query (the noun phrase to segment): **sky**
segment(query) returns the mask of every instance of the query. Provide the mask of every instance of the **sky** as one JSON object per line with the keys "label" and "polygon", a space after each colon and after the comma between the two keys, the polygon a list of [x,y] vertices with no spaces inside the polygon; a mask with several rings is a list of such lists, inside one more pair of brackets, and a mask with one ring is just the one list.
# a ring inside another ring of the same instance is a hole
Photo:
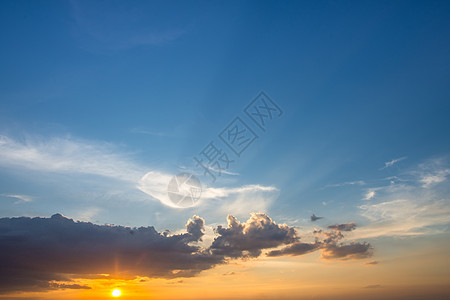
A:
{"label": "sky", "polygon": [[0,299],[112,299],[112,290],[120,289],[122,299],[438,299],[450,298],[450,135],[450,2],[442,1],[27,1],[1,1],[0,7]]}

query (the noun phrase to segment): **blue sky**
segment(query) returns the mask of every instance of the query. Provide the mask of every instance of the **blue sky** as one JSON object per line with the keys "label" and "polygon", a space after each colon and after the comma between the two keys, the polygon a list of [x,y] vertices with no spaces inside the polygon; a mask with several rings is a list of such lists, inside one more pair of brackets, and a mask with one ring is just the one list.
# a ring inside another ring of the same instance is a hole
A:
{"label": "blue sky", "polygon": [[[203,299],[264,299],[292,299],[300,294],[315,299],[442,299],[449,295],[450,153],[450,1],[75,1],[0,1],[0,262],[0,299],[18,295],[33,299],[109,299],[112,289],[121,288],[127,299],[189,299],[192,294]],[[189,208],[175,207],[169,192],[175,174],[194,174],[202,184],[201,199]],[[207,170],[217,175],[214,182],[193,159],[205,160],[213,143],[220,151],[214,162],[233,161],[218,177],[216,165]],[[256,138],[242,151],[228,148],[226,137],[239,128],[247,130],[234,141],[245,144],[246,138]],[[258,127],[255,108],[264,114],[265,127]]]}
{"label": "blue sky", "polygon": [[[0,52],[0,132],[3,137],[0,185],[2,216],[48,216],[59,212],[76,219],[127,225],[155,225],[178,230],[192,214],[211,214],[210,222],[220,222],[235,207],[243,218],[255,207],[280,219],[306,223],[313,212],[332,220],[356,218],[369,222],[360,213],[366,194],[373,189],[378,196],[392,184],[407,183],[415,188],[423,186],[425,176],[438,176],[436,185],[446,181],[450,143],[448,138],[449,118],[449,3],[444,1],[422,2],[399,1],[285,2],[252,1],[240,2],[122,2],[58,1],[43,3],[23,1],[2,2],[0,34],[2,41]],[[214,183],[208,182],[192,159],[237,116],[243,116],[243,108],[263,90],[283,109],[283,115],[271,123],[266,132],[257,131],[259,137],[229,169],[234,175],[223,175]],[[171,176],[184,170],[197,172],[205,187],[230,189],[254,185],[259,188],[250,196],[241,191],[185,210],[171,209],[137,188],[140,177],[150,171]],[[253,198],[245,205],[237,200],[240,196]],[[10,195],[27,196],[29,201],[18,200]],[[386,162],[401,159],[383,170]],[[257,190],[264,187],[274,188],[269,191]]]}

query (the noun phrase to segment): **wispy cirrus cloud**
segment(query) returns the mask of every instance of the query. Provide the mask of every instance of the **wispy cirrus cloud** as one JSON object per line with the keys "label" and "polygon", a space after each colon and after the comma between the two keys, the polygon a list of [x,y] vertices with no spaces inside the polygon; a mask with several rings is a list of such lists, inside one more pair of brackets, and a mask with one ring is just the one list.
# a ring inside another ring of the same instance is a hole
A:
{"label": "wispy cirrus cloud", "polygon": [[54,138],[46,139],[33,137],[29,137],[22,141],[15,140],[4,135],[0,135],[0,165],[11,167],[17,167],[44,172],[73,173],[92,174],[126,181],[135,182],[145,173],[143,168],[132,162],[131,158],[126,154],[120,152],[114,145],[107,143],[81,140],[77,140],[72,138]]}
{"label": "wispy cirrus cloud", "polygon": [[379,169],[381,170],[391,167],[395,164],[401,161],[406,159],[408,157],[399,157],[401,158],[394,159],[390,161],[386,162],[385,161],[385,166]]}
{"label": "wispy cirrus cloud", "polygon": [[[195,204],[195,206],[205,205],[205,201],[229,198],[225,204],[229,208],[234,207],[234,213],[241,215],[240,211],[245,211],[245,215],[259,207],[261,211],[265,211],[267,206],[261,207],[262,204],[268,204],[265,198],[262,194],[270,194],[279,190],[273,186],[253,185],[246,185],[238,187],[211,187],[205,186],[202,192],[200,201]],[[168,197],[167,187],[169,182],[173,176],[166,173],[152,171],[145,174],[138,182],[138,188],[145,193],[160,201],[165,205],[175,208],[180,208]],[[215,209],[224,205],[223,201]],[[255,196],[259,199],[254,199]]]}
{"label": "wispy cirrus cloud", "polygon": [[409,179],[403,180],[391,181],[389,185],[369,189],[365,200],[373,199],[375,195],[370,193],[372,191],[377,191],[377,200],[370,204],[365,204],[358,207],[361,209],[361,215],[368,219],[369,223],[358,230],[356,236],[360,238],[376,237],[381,236],[401,236],[429,234],[439,232],[438,226],[445,225],[450,223],[450,199],[448,196],[449,185],[445,184],[449,170],[445,159],[432,159],[421,164],[416,168],[403,175]]}
{"label": "wispy cirrus cloud", "polygon": [[362,215],[372,221],[367,225],[361,228],[357,233],[357,238],[369,238],[383,236],[398,236],[421,235],[440,231],[431,229],[432,226],[443,225],[450,223],[449,217],[450,213],[449,199],[445,199],[438,201],[434,201],[429,199],[413,198],[407,199],[398,199],[370,205],[361,205]]}
{"label": "wispy cirrus cloud", "polygon": [[[146,5],[139,5],[139,10],[135,7],[126,5],[126,3],[115,3],[108,5],[94,5],[89,1],[75,1],[70,1],[72,23],[72,27],[75,39],[78,41],[81,47],[89,51],[98,52],[127,50],[135,47],[148,45],[152,46],[165,44],[176,39],[185,34],[187,27],[168,27],[164,28],[153,26],[148,22],[152,20],[148,15],[155,13],[155,9],[146,7]],[[147,14],[142,13],[147,10]]]}
{"label": "wispy cirrus cloud", "polygon": [[351,185],[357,185],[361,186],[366,184],[366,182],[361,180],[356,180],[358,181],[350,181],[339,183],[326,185],[325,188],[332,187],[339,187]]}
{"label": "wispy cirrus cloud", "polygon": [[445,170],[440,170],[430,173],[423,174],[421,179],[420,180],[424,188],[429,188],[435,185],[443,182],[447,180],[447,175],[449,175],[450,173],[450,169],[443,169]]}
{"label": "wispy cirrus cloud", "polygon": [[17,199],[16,204],[23,203],[32,202],[34,198],[32,196],[19,194],[0,194],[0,196],[4,196],[5,197]]}
{"label": "wispy cirrus cloud", "polygon": [[[37,172],[97,175],[103,177],[121,181],[127,184],[127,189],[136,188],[149,195],[149,199],[154,199],[169,207],[178,207],[168,198],[167,188],[170,181],[175,174],[158,170],[147,171],[151,168],[136,163],[131,154],[110,143],[78,139],[67,137],[57,137],[51,138],[29,137],[21,141],[0,134],[0,166],[32,170]],[[228,201],[220,203],[219,207],[224,211],[226,206],[235,208],[237,215],[247,214],[255,209],[265,212],[274,198],[273,194],[279,190],[273,186],[266,186],[254,184],[235,187],[213,187],[205,186],[202,195],[203,202],[227,198]]]}

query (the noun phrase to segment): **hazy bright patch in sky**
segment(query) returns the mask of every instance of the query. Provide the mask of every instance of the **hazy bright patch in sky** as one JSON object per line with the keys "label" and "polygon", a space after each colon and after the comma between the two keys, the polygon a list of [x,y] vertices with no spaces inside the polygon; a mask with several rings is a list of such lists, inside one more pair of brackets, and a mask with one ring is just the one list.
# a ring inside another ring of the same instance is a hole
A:
{"label": "hazy bright patch in sky", "polygon": [[205,299],[240,297],[244,299],[315,297],[319,299],[413,297],[432,299],[449,296],[450,150],[450,3],[446,1],[195,1],[191,2],[147,1],[4,1],[0,3],[0,177],[0,299],[20,295],[33,299],[109,299],[114,291],[120,299],[189,299],[200,294]]}

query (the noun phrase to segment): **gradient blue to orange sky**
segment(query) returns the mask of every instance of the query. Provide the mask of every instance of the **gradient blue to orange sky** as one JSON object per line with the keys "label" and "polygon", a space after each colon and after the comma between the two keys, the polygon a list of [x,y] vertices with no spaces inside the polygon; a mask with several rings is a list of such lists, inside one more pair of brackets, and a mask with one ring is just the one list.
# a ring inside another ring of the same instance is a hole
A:
{"label": "gradient blue to orange sky", "polygon": [[[431,299],[450,299],[450,117],[450,1],[79,1],[0,1],[0,299]],[[178,174],[193,175],[201,185],[180,185]]]}

